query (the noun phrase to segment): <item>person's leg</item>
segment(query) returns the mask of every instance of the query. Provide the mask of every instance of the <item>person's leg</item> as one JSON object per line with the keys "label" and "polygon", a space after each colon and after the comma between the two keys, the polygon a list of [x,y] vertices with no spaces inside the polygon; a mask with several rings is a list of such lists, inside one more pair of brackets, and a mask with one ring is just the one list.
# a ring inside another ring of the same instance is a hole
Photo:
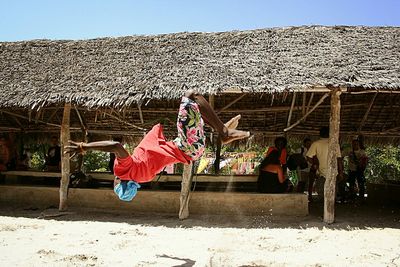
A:
{"label": "person's leg", "polygon": [[355,186],[356,176],[356,172],[354,171],[349,171],[348,177],[349,187],[349,197],[350,199],[354,199],[355,195]]}
{"label": "person's leg", "polygon": [[365,177],[362,171],[357,171],[357,181],[359,189],[359,197],[360,199],[364,199],[365,193]]}
{"label": "person's leg", "polygon": [[314,183],[316,175],[316,174],[314,170],[310,170],[308,178],[309,178],[308,181],[308,199],[309,201],[313,201],[312,196],[314,187]]}
{"label": "person's leg", "polygon": [[241,117],[237,116],[230,120],[226,125],[220,120],[218,116],[208,102],[202,95],[197,93],[193,90],[188,90],[185,94],[185,96],[191,99],[196,102],[199,106],[202,117],[207,124],[208,124],[219,133],[222,143],[225,144],[229,143],[235,140],[246,138],[250,136],[249,132],[237,130],[235,129],[240,118]]}

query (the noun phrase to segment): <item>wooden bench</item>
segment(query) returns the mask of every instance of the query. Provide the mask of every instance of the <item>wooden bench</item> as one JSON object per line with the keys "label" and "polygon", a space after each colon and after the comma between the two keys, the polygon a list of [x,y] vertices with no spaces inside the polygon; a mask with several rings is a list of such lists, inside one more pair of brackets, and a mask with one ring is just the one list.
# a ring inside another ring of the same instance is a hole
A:
{"label": "wooden bench", "polygon": [[[189,205],[190,214],[210,214],[233,215],[239,216],[246,215],[289,215],[304,216],[308,214],[308,204],[307,195],[303,194],[269,194],[249,193],[227,192],[193,192],[191,195]],[[134,200],[130,202],[120,201],[111,189],[92,189],[70,188],[68,198],[68,206],[71,208],[86,208],[101,209],[110,211],[127,212],[147,212],[170,213],[178,214],[180,203],[179,204],[180,192],[176,191],[168,191],[140,190]],[[16,186],[4,185],[0,187],[0,205],[39,208],[46,208],[50,206],[57,207],[59,202],[59,189],[54,187],[22,186]]]}

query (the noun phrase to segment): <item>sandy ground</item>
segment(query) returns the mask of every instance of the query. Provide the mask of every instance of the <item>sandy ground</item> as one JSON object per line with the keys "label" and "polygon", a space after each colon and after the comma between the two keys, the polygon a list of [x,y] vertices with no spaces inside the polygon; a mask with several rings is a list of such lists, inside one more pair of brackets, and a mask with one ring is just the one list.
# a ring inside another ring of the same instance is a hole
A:
{"label": "sandy ground", "polygon": [[350,266],[400,266],[400,209],[396,207],[341,205],[337,206],[337,222],[331,225],[326,225],[321,222],[322,204],[313,204],[310,208],[310,215],[306,217],[278,217],[268,216],[246,217],[204,216],[192,216],[187,220],[179,221],[176,215],[148,214],[122,214],[88,210],[72,210],[61,214],[55,209],[44,210],[0,208],[0,266]]}

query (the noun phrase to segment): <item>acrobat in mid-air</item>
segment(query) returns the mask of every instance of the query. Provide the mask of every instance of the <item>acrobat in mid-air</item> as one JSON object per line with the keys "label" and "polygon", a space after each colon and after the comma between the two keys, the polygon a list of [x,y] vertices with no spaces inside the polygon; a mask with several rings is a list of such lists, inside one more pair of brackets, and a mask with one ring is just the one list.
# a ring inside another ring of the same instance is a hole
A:
{"label": "acrobat in mid-air", "polygon": [[223,144],[227,144],[235,140],[247,138],[250,136],[250,132],[237,130],[238,122],[241,116],[239,114],[224,124],[203,96],[192,90],[188,90],[182,98],[178,114],[177,123],[178,137],[172,141],[166,141],[163,132],[162,126],[158,123],[145,135],[143,139],[135,149],[132,155],[118,142],[114,141],[102,141],[89,143],[69,141],[69,145],[65,146],[65,153],[69,153],[73,155],[93,150],[115,153],[116,157],[114,164],[114,174],[116,178],[114,181],[114,191],[122,201],[130,201],[134,198],[141,183],[149,182],[166,166],[175,163],[182,163],[187,164],[191,161],[199,159],[202,155],[205,149],[205,143],[204,122],[211,126],[219,135]]}

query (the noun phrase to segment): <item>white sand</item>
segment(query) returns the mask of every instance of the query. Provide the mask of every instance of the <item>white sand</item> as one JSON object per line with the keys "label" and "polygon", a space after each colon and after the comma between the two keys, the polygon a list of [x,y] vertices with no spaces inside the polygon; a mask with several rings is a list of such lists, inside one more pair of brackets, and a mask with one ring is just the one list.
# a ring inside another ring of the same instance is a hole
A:
{"label": "white sand", "polygon": [[[257,217],[229,218],[219,216],[194,218],[181,222],[174,216],[156,215],[128,215],[87,213],[83,211],[76,211],[71,214],[51,219],[34,219],[35,212],[31,212],[20,217],[21,213],[9,214],[0,217],[0,266],[7,266],[351,266],[400,266],[400,227],[362,227],[346,226],[345,222],[326,227],[314,217],[310,218],[291,218],[292,222],[300,220],[307,221],[307,224],[297,225],[284,220],[269,222],[270,218]],[[391,217],[388,225],[395,226],[400,223]]]}

